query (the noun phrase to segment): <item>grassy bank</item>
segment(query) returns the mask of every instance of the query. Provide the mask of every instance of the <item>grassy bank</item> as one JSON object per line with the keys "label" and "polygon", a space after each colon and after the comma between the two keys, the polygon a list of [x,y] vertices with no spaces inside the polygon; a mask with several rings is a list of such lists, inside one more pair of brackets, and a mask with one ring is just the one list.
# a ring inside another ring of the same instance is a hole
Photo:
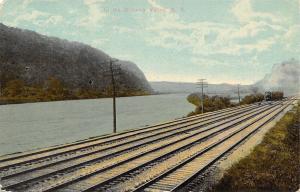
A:
{"label": "grassy bank", "polygon": [[295,108],[296,112],[288,112],[265,136],[262,142],[257,146],[254,149],[249,155],[231,167],[224,175],[220,182],[216,185],[212,191],[265,191],[285,191],[283,192],[295,191],[299,188],[300,180],[300,176],[299,129],[300,107]]}

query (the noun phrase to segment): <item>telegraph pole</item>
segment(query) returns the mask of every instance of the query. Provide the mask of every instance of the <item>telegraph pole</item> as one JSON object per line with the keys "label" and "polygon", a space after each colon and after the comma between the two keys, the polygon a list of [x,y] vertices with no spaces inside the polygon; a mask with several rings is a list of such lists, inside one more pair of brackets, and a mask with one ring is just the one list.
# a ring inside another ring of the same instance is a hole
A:
{"label": "telegraph pole", "polygon": [[[114,68],[113,62],[120,61],[116,59],[109,59],[109,71],[104,71],[104,76],[109,76],[111,79],[112,90],[113,104],[113,133],[116,133],[117,129],[117,122],[116,105],[116,95],[117,97],[116,90],[116,85],[115,76],[118,75],[119,75],[120,69],[118,68]],[[105,63],[107,63],[106,61]]]}
{"label": "telegraph pole", "polygon": [[240,84],[237,85],[238,91],[239,104],[240,106]]}
{"label": "telegraph pole", "polygon": [[113,95],[113,133],[116,133],[116,96],[115,81],[113,67],[113,62],[110,58],[110,65],[111,79],[112,83]]}
{"label": "telegraph pole", "polygon": [[201,112],[204,113],[204,102],[203,104],[204,98],[204,87],[207,87],[207,82],[204,81],[207,79],[199,79],[197,83],[197,84],[201,86]]}

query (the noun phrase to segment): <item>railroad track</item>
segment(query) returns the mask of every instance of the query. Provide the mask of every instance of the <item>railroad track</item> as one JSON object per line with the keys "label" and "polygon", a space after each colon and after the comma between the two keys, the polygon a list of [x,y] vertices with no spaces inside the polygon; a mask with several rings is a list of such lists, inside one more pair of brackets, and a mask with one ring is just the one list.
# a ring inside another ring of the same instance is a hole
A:
{"label": "railroad track", "polygon": [[0,163],[0,173],[2,170],[7,171],[7,168],[18,166],[24,164],[27,166],[34,161],[37,161],[41,163],[48,160],[47,158],[55,157],[57,159],[59,155],[64,156],[67,154],[72,155],[75,151],[80,151],[80,153],[84,153],[85,151],[89,151],[97,146],[110,146],[104,149],[110,149],[117,146],[119,144],[124,144],[129,142],[135,142],[139,140],[151,137],[165,133],[170,133],[170,131],[178,130],[178,125],[180,129],[184,128],[188,126],[201,126],[221,120],[237,114],[238,113],[255,108],[257,106],[250,106],[244,108],[232,111],[226,111],[226,114],[221,114],[217,113],[212,116],[208,116],[204,119],[202,118],[188,122],[181,122],[180,124],[176,124],[171,126],[168,124],[155,129],[150,131],[148,130],[144,132],[136,134],[133,134],[129,136],[120,138],[121,139],[117,140],[113,137],[109,141],[106,137],[104,141],[100,139],[96,141],[93,139],[90,141],[86,141],[83,143],[79,143],[65,146],[64,148],[60,148],[56,150],[47,151],[40,151],[40,153],[34,153],[30,155],[28,154],[24,155],[22,154],[18,156],[14,157],[10,157],[5,160],[3,159]]}
{"label": "railroad track", "polygon": [[[136,189],[141,190],[151,190],[153,180],[161,179],[160,175],[174,172],[178,163],[183,167],[190,158],[198,159],[197,156],[211,153],[224,144],[229,142],[245,133],[249,126],[261,121],[269,116],[287,106],[290,101],[278,102],[272,104],[252,105],[238,107],[182,119],[153,126],[148,126],[145,130],[140,129],[103,137],[99,137],[70,144],[5,157],[0,160],[0,172],[1,183],[5,189],[15,191],[105,191],[109,190],[116,191],[121,191],[125,189],[131,191]],[[161,167],[153,170],[161,170],[156,174],[150,171],[155,167]]]}
{"label": "railroad track", "polygon": [[192,120],[209,117],[215,115],[220,114],[226,112],[232,111],[236,109],[240,109],[252,106],[256,106],[254,104],[252,105],[248,105],[250,106],[245,105],[233,108],[226,109],[215,111],[217,112],[211,112],[194,116],[182,118],[173,121],[162,123],[156,125],[143,127],[142,128],[126,131],[121,132],[116,134],[104,136],[96,137],[89,139],[84,140],[68,144],[51,147],[46,148],[27,152],[24,152],[20,154],[18,153],[0,157],[0,162],[2,162],[14,160],[25,157],[38,154],[45,153],[57,150],[68,147],[77,146],[81,144],[89,143],[95,141],[103,140],[106,141],[105,139],[109,138],[110,140],[123,138],[127,136],[131,136],[136,134],[145,133],[151,131],[152,131],[170,126],[176,125],[178,124],[179,125],[183,123],[188,122]]}
{"label": "railroad track", "polygon": [[238,130],[234,133],[226,137],[210,146],[206,149],[198,152],[193,155],[170,169],[146,182],[133,190],[131,191],[151,191],[159,189],[165,191],[190,191],[190,189],[184,190],[186,186],[191,185],[196,176],[202,173],[206,170],[213,164],[224,156],[229,152],[251,136],[252,135],[282,112],[288,105],[285,105],[265,115],[253,124],[249,126],[245,126]]}
{"label": "railroad track", "polygon": [[[126,143],[126,145],[129,141],[132,142],[162,134],[163,133],[170,133],[170,131],[174,131],[178,133],[178,129],[181,128],[179,129],[185,128],[192,125],[194,126],[198,126],[207,125],[207,124],[221,120],[237,114],[239,112],[241,112],[241,110],[237,110],[239,111],[230,112],[225,115],[219,115],[201,120],[201,119],[191,123],[185,125],[181,124],[179,128],[177,127],[172,127],[168,129],[168,127],[161,128],[155,132],[154,131],[149,134],[149,133],[141,135],[141,133],[136,137],[135,138],[130,140],[130,137],[128,137],[122,141],[126,140],[126,142],[122,142],[119,139],[117,143],[114,139],[112,142],[104,142],[105,146],[106,145],[110,144],[108,149],[114,147],[118,146],[118,145]],[[14,159],[9,159],[8,161],[0,163],[0,171],[9,167],[15,166],[19,166],[23,163],[27,164],[33,161],[31,160],[40,160],[54,156],[57,158],[58,155],[63,154],[64,157],[66,153],[70,153],[73,154],[74,151],[79,150],[81,151],[79,152],[87,151],[88,147],[94,147],[98,145],[99,145],[103,146],[103,142],[96,143],[96,145],[93,141],[92,143],[85,144],[84,146],[79,146],[77,145],[75,149],[69,149],[66,147],[67,149],[56,151],[50,154],[46,152],[41,152],[41,154],[35,155],[29,157],[27,156],[23,158],[22,157],[17,157]],[[242,111],[251,109],[254,107],[249,107],[251,108],[246,108]],[[187,130],[191,130],[189,129],[185,129],[185,131]],[[115,144],[116,145],[111,145],[111,144]],[[90,154],[92,153],[87,153]]]}

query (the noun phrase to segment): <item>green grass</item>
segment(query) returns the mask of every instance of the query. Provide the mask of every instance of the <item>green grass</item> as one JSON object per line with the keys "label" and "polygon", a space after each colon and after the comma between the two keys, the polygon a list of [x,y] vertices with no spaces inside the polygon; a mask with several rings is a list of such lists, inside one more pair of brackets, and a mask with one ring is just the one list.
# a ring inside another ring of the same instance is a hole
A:
{"label": "green grass", "polygon": [[257,191],[282,191],[284,192],[295,191],[299,188],[300,180],[300,176],[299,131],[300,107],[298,106],[295,113],[289,112],[266,134],[262,142],[257,146],[254,149],[250,154],[234,165],[226,172],[220,182],[214,187],[212,191]]}

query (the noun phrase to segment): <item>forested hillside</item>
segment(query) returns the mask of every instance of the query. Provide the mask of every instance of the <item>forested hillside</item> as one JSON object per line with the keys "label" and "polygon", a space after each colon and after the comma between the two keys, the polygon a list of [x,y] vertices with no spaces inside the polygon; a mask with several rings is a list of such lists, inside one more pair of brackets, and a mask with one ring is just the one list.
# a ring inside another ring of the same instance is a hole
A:
{"label": "forested hillside", "polygon": [[[71,42],[53,37],[49,37],[27,30],[9,27],[0,23],[0,77],[1,95],[11,96],[14,94],[39,94],[47,90],[49,94],[57,92],[61,95],[70,95],[73,97],[82,94],[84,98],[88,98],[90,93],[94,97],[103,96],[107,96],[111,94],[111,80],[108,60],[112,58],[102,51],[78,42]],[[148,94],[152,92],[152,89],[141,70],[134,63],[127,61],[118,61],[114,63],[114,68],[118,68],[116,78],[116,83],[119,95],[133,95]],[[44,97],[42,93],[40,97]]]}

